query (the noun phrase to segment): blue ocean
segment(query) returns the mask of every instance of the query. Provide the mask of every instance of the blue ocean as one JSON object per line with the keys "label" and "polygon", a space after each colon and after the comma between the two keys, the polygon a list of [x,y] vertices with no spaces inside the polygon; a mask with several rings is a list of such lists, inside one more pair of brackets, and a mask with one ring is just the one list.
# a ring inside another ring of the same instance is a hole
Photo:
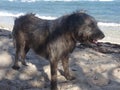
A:
{"label": "blue ocean", "polygon": [[48,19],[53,19],[61,16],[67,14],[69,14],[78,10],[82,10],[86,12],[94,17],[95,17],[98,22],[107,23],[114,23],[114,25],[119,24],[120,24],[120,0],[0,0],[0,16],[10,16],[17,17],[24,14],[29,13],[34,13],[40,17]]}

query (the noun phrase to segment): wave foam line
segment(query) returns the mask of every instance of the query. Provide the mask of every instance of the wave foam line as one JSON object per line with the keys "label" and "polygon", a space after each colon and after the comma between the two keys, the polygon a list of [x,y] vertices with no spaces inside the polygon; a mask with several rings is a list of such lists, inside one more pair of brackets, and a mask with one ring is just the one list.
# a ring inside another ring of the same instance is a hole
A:
{"label": "wave foam line", "polygon": [[0,11],[0,16],[4,16],[13,17],[19,17],[20,16],[25,14],[23,13],[16,13],[18,14],[11,13],[4,11]]}
{"label": "wave foam line", "polygon": [[[25,14],[26,13],[15,13],[17,14],[7,12],[5,11],[0,11],[0,16],[3,16],[7,18],[8,17],[18,17]],[[120,26],[120,23],[108,23],[102,22],[98,22],[98,25],[103,26],[117,26],[115,27]],[[36,16],[43,19],[52,20],[57,18],[58,17],[46,16],[42,16],[38,14],[36,14]]]}
{"label": "wave foam line", "polygon": [[[6,12],[8,11],[0,11],[0,16],[9,17],[18,17],[22,15],[25,15],[25,13],[15,13],[17,14]],[[35,15],[38,17],[44,19],[53,20],[51,19],[56,19],[58,17],[46,16],[41,16],[38,14]]]}
{"label": "wave foam line", "polygon": [[118,23],[110,23],[98,22],[98,25],[103,26],[109,26],[120,27],[120,24]]}

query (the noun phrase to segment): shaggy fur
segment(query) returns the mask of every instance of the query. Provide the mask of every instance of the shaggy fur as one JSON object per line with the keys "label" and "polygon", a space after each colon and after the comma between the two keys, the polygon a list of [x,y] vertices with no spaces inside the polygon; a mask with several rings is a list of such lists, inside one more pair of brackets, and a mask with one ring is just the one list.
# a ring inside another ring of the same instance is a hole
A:
{"label": "shaggy fur", "polygon": [[75,47],[77,42],[91,44],[100,39],[104,38],[104,35],[100,30],[97,25],[97,23],[95,19],[91,16],[85,13],[76,12],[69,15],[66,15],[54,20],[47,20],[41,19],[37,17],[33,14],[27,14],[16,19],[15,22],[13,30],[13,38],[16,48],[15,62],[12,68],[17,70],[20,68],[18,64],[18,60],[21,59],[22,64],[25,65],[26,65],[25,61],[25,57],[30,48],[31,48],[39,55],[49,60],[50,61],[51,75],[51,90],[57,90],[57,69],[58,61],[61,59],[64,70],[64,74],[67,80],[68,79],[69,80],[73,78],[70,75],[68,66],[68,54],[72,52],[73,51]]}

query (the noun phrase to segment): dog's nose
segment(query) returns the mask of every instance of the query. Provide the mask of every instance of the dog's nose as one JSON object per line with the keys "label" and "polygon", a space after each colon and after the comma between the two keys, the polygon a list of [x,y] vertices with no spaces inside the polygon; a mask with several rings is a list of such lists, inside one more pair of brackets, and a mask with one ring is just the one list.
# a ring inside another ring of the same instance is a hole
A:
{"label": "dog's nose", "polygon": [[105,36],[103,33],[101,36],[101,38],[102,40]]}
{"label": "dog's nose", "polygon": [[100,30],[99,34],[98,34],[100,39],[102,39],[106,36],[104,34],[100,29],[99,32]]}

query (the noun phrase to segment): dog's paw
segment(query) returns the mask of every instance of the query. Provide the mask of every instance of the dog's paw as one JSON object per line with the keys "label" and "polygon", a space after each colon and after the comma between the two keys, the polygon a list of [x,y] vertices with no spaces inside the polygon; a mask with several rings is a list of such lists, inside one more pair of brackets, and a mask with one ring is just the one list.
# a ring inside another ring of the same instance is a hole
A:
{"label": "dog's paw", "polygon": [[66,75],[68,76],[65,76],[67,80],[72,80],[77,79],[75,77],[71,75]]}
{"label": "dog's paw", "polygon": [[26,62],[22,62],[22,65],[27,66],[28,66]]}
{"label": "dog's paw", "polygon": [[14,65],[13,64],[12,69],[17,70],[21,69],[20,68],[19,66]]}

